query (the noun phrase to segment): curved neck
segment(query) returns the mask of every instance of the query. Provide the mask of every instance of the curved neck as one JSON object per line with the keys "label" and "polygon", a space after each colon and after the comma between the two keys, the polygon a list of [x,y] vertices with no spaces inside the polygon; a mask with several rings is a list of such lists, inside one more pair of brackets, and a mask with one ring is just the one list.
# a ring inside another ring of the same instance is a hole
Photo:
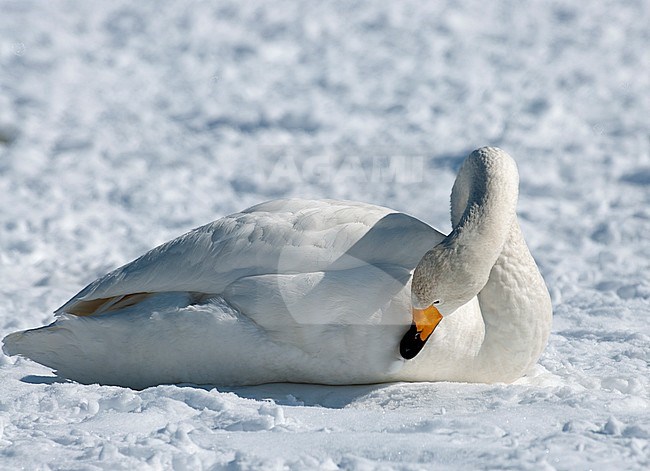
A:
{"label": "curved neck", "polygon": [[549,335],[552,311],[550,299],[545,284],[527,247],[516,218],[516,205],[518,193],[518,173],[514,161],[500,150],[487,148],[476,151],[464,162],[452,190],[451,207],[453,230],[443,243],[453,250],[453,266],[459,270],[459,279],[473,280],[473,296],[477,295],[485,326],[485,336],[475,360],[474,378],[486,381],[511,381],[520,377],[539,357]]}
{"label": "curved neck", "polygon": [[464,280],[471,280],[472,291],[467,293],[462,301],[467,302],[479,292],[488,281],[489,275],[507,240],[511,226],[516,217],[516,207],[518,192],[518,174],[515,163],[508,155],[497,149],[485,148],[473,152],[463,163],[453,187],[451,197],[451,213],[453,230],[442,243],[451,250],[454,260],[453,265]]}

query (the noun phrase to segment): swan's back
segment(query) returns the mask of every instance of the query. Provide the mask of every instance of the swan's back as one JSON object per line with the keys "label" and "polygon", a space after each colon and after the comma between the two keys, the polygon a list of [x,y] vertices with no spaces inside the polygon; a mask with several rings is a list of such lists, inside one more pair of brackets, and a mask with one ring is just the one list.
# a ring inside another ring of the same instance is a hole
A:
{"label": "swan's back", "polygon": [[57,313],[67,312],[79,315],[91,315],[111,307],[137,304],[146,293],[185,292],[200,294],[221,294],[232,282],[251,276],[271,274],[292,274],[352,269],[364,266],[414,268],[425,252],[442,240],[443,235],[418,219],[383,207],[363,203],[331,200],[286,199],[269,201],[223,218],[193,230],[148,252],[137,259],[113,271],[93,282],[60,308]]}

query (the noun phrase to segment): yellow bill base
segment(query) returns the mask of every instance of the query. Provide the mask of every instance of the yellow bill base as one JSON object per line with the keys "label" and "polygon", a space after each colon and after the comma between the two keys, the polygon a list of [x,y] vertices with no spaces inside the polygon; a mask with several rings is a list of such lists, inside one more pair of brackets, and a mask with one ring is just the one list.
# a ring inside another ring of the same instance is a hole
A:
{"label": "yellow bill base", "polygon": [[424,309],[419,309],[413,308],[412,310],[413,320],[422,341],[427,340],[442,319],[442,316],[436,307],[432,305]]}

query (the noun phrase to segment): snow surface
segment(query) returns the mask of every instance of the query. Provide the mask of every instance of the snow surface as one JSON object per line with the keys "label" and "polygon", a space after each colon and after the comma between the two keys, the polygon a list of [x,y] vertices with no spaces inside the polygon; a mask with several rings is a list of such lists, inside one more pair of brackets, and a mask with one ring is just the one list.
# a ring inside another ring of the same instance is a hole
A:
{"label": "snow surface", "polygon": [[285,196],[359,199],[405,211],[448,231],[448,198],[455,171],[467,152],[482,145],[499,145],[518,159],[521,175],[520,215],[525,235],[552,292],[555,312],[553,334],[536,370],[513,385],[412,384],[336,387],[278,384],[229,390],[188,386],[161,386],[139,391],[62,381],[32,361],[0,355],[0,469],[422,469],[648,469],[650,465],[650,134],[650,3],[644,0],[588,2],[532,1],[347,2],[109,2],[0,0],[0,336],[53,321],[51,312],[93,279],[186,230],[263,200]]}

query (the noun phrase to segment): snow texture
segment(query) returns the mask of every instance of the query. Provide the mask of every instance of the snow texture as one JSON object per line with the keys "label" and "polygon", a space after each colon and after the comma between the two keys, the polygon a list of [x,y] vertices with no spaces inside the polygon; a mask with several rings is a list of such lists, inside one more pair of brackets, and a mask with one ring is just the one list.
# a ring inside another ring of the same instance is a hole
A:
{"label": "snow texture", "polygon": [[499,145],[517,159],[521,175],[519,212],[524,232],[550,289],[555,311],[553,333],[536,370],[513,385],[405,384],[335,387],[280,384],[227,390],[183,385],[153,387],[142,391],[65,382],[31,361],[0,355],[0,469],[519,469],[648,469],[650,465],[650,140],[648,129],[650,110],[650,2],[639,0],[590,2],[560,1],[319,2],[259,1],[108,2],[0,0],[0,336],[53,321],[52,311],[90,281],[152,247],[201,224],[267,199],[289,196],[342,198],[366,201],[408,212],[448,232],[448,199],[455,172],[468,151],[484,145]]}

